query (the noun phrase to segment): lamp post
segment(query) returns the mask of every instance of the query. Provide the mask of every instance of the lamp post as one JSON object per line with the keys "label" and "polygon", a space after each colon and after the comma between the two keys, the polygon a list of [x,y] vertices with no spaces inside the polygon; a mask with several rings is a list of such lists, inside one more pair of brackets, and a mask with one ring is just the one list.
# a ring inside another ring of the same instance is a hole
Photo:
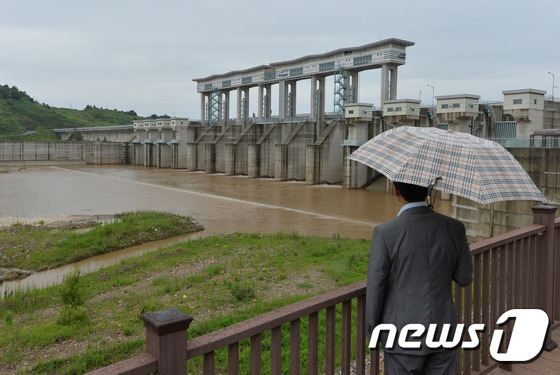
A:
{"label": "lamp post", "polygon": [[433,86],[429,84],[426,85],[432,88],[432,106],[434,105],[435,91],[435,90],[434,86]]}
{"label": "lamp post", "polygon": [[552,77],[552,100],[554,103],[554,96],[555,80],[555,76],[552,72],[548,72]]}

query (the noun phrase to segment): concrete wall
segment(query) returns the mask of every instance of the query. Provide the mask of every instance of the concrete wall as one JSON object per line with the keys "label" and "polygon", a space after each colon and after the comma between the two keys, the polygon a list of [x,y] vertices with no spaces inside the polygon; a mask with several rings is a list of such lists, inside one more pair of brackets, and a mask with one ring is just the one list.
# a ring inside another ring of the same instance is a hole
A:
{"label": "concrete wall", "polygon": [[218,135],[222,129],[220,126],[209,126],[202,131],[198,138],[191,143],[187,143],[186,152],[187,150],[187,169],[192,171],[205,170],[206,166],[206,144],[213,142]]}
{"label": "concrete wall", "polygon": [[71,134],[77,132],[81,134],[84,140],[89,141],[125,142],[129,142],[133,140],[135,135],[134,126],[132,125],[120,125],[116,126],[89,127],[85,128],[59,129],[54,129],[55,133],[60,136],[62,140],[67,140]]}
{"label": "concrete wall", "polygon": [[152,141],[148,139],[146,139],[143,144],[144,154],[144,158],[143,156],[144,164],[142,164],[146,167],[155,167],[157,162],[156,157],[157,157],[155,149],[156,147]]}
{"label": "concrete wall", "polygon": [[131,164],[134,165],[144,165],[144,146],[142,143],[138,142],[135,142],[131,143],[131,153],[132,157]]}
{"label": "concrete wall", "polygon": [[103,142],[51,142],[29,141],[22,141],[20,142],[0,142],[0,164],[7,165],[46,164],[82,163],[93,164],[123,164],[130,163],[131,158],[130,149],[128,144]]}
{"label": "concrete wall", "polygon": [[76,162],[85,160],[84,149],[84,142],[56,142],[22,141],[20,142],[0,142],[0,161],[5,162],[9,162],[22,161],[26,162],[37,161],[69,161]]}
{"label": "concrete wall", "polygon": [[226,167],[226,163],[225,159],[226,153],[226,144],[230,143],[238,138],[242,131],[242,127],[239,125],[228,125],[223,130],[212,142],[206,143],[205,153],[206,151],[205,168],[206,173],[216,173],[218,172],[225,173]]}
{"label": "concrete wall", "polygon": [[225,143],[225,175],[248,175],[248,161],[249,145],[254,145],[263,134],[265,125],[252,123],[247,126],[239,136],[238,138],[231,143]]}
{"label": "concrete wall", "polygon": [[[533,216],[531,207],[541,203],[532,201],[509,201],[483,205],[474,202],[464,198],[452,196],[453,216],[465,224],[469,237],[478,240],[500,234],[532,224]],[[524,168],[547,199],[546,205],[560,206],[560,149],[532,148],[512,148],[508,149]]]}
{"label": "concrete wall", "polygon": [[156,149],[156,166],[159,168],[170,168],[172,163],[171,145],[165,142],[159,142],[155,145]]}
{"label": "concrete wall", "polygon": [[306,146],[314,144],[314,139],[315,123],[307,122],[297,124],[293,129],[286,141],[275,146],[275,171],[274,178],[279,181],[288,180],[305,180],[306,176]]}
{"label": "concrete wall", "polygon": [[130,164],[130,148],[129,144],[123,143],[96,142],[94,143],[84,143],[86,151],[86,163],[89,164]]}
{"label": "concrete wall", "polygon": [[275,178],[275,145],[281,143],[282,135],[282,124],[270,124],[264,132],[255,145],[248,145],[248,177],[264,177]]}
{"label": "concrete wall", "polygon": [[314,144],[307,146],[306,163],[306,184],[320,184],[324,183],[331,184],[342,182],[342,168],[344,156],[344,149],[343,144],[345,139],[346,129],[346,124],[338,121],[333,121],[325,130]]}
{"label": "concrete wall", "polygon": [[195,125],[183,126],[175,126],[175,139],[178,143],[174,145],[176,151],[172,151],[172,169],[186,169],[188,165],[187,153],[188,154],[187,148],[189,143],[193,143],[199,136],[203,128],[200,126]]}

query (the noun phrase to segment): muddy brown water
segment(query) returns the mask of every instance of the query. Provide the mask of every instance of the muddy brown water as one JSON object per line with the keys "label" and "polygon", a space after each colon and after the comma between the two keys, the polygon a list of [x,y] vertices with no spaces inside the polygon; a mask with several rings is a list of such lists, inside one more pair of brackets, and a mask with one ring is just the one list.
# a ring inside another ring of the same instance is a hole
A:
{"label": "muddy brown water", "polygon": [[[235,232],[257,232],[261,233],[296,232],[305,235],[328,236],[338,235],[342,237],[370,239],[374,226],[394,217],[401,206],[392,194],[385,194],[383,181],[378,189],[345,189],[339,186],[317,185],[313,186],[300,182],[278,182],[271,179],[256,179],[239,176],[212,175],[201,172],[126,166],[78,166],[31,167],[0,174],[0,225],[7,225],[17,221],[34,223],[55,221],[70,217],[102,217],[126,211],[157,210],[192,216],[206,229],[198,234],[143,245],[92,258],[60,268],[37,273],[23,280],[3,283],[0,287],[0,295],[15,289],[45,286],[61,282],[65,274],[77,270],[89,272],[117,263],[126,258],[192,238]],[[438,201],[436,207],[437,211],[450,215],[452,205],[447,201]]]}

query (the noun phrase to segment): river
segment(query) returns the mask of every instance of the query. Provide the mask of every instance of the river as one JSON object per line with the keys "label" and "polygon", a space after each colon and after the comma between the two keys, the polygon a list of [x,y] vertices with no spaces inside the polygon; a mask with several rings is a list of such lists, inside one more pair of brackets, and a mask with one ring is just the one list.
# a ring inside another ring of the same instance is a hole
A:
{"label": "river", "polygon": [[[122,212],[150,209],[192,216],[205,227],[204,232],[182,239],[235,232],[257,232],[261,233],[296,232],[305,235],[330,236],[370,239],[374,226],[394,217],[401,206],[394,196],[381,189],[345,189],[339,186],[325,185],[310,185],[300,182],[278,182],[271,179],[255,179],[242,176],[228,176],[189,171],[126,166],[96,166],[75,165],[71,166],[30,167],[0,174],[0,226],[19,221],[33,223],[55,221],[73,216],[102,217]],[[38,273],[26,279],[0,285],[0,296],[12,289],[47,285],[60,282],[65,273],[78,269],[87,272],[118,262],[122,259],[166,245],[166,241],[96,257],[58,269]],[[435,209],[449,216],[451,210],[451,202],[438,201]]]}

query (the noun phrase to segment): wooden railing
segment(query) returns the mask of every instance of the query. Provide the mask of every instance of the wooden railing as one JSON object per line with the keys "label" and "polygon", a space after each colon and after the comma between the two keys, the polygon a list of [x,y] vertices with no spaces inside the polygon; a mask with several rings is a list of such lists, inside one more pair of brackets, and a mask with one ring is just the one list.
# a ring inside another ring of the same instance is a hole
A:
{"label": "wooden railing", "polygon": [[[215,353],[219,349],[227,348],[227,374],[239,374],[240,341],[250,340],[250,374],[262,374],[262,334],[270,335],[270,370],[265,370],[273,375],[288,371],[292,374],[298,374],[302,371],[312,375],[320,373],[332,375],[339,365],[341,374],[349,374],[352,362],[358,375],[366,374],[366,361],[370,364],[370,374],[379,374],[380,354],[377,350],[371,350],[369,360],[366,359],[367,345],[365,334],[365,304],[366,282],[362,281],[276,310],[187,341],[185,330],[193,319],[175,309],[143,315],[146,326],[146,354],[96,371],[95,374],[145,374],[158,369],[158,374],[185,374],[187,360],[203,356],[202,373],[213,375],[216,371]],[[500,366],[505,370],[512,369],[491,359],[489,349],[497,318],[506,311],[515,308],[539,308],[546,311],[552,324],[545,342],[545,350],[551,350],[557,345],[550,339],[550,331],[560,327],[560,272],[555,265],[560,265],[560,219],[554,219],[556,208],[545,206],[533,207],[534,225],[481,241],[471,246],[474,265],[474,280],[471,286],[464,288],[454,286],[455,303],[460,323],[464,323],[466,327],[480,322],[487,328],[479,335],[481,345],[475,350],[457,349],[456,374],[485,374]],[[307,324],[307,369],[301,369],[301,322],[303,318]],[[282,368],[282,325],[289,325],[289,363]],[[325,313],[325,340],[319,340],[319,313]],[[505,331],[505,347],[511,335],[511,327],[499,327]],[[340,341],[336,340],[337,326],[340,326]],[[324,342],[324,348],[319,346],[319,341]],[[337,320],[337,305],[340,312]]]}

